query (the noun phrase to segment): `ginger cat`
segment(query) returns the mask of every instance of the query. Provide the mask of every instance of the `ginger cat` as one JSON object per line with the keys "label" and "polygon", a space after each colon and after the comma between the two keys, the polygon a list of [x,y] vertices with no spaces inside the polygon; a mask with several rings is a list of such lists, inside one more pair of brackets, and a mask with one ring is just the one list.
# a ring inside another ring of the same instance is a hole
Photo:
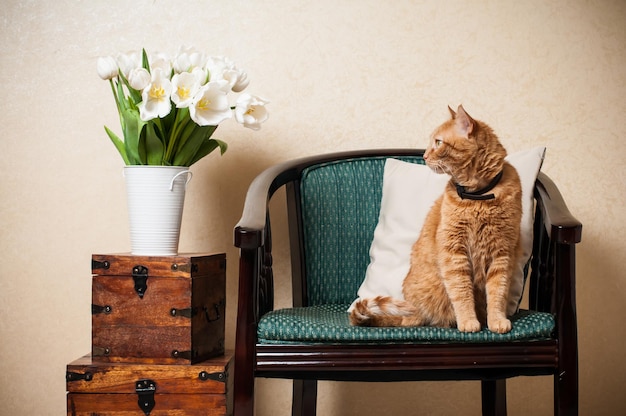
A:
{"label": "ginger cat", "polygon": [[358,301],[350,315],[352,325],[369,326],[425,326],[456,327],[463,332],[476,332],[486,323],[491,332],[504,333],[511,331],[511,323],[505,314],[510,282],[516,260],[521,253],[520,238],[520,224],[522,212],[521,185],[517,170],[504,160],[506,151],[491,128],[483,122],[472,119],[460,105],[456,113],[449,108],[452,118],[434,130],[424,157],[426,163],[434,172],[450,174],[451,178],[443,194],[434,204],[426,218],[420,236],[412,248],[409,271],[403,283],[403,300],[380,296]]}

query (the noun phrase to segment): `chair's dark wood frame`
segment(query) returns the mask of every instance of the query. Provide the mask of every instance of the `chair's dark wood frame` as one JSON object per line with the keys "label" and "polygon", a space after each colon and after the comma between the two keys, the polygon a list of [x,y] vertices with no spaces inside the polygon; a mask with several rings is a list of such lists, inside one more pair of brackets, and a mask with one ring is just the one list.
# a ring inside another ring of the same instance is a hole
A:
{"label": "chair's dark wood frame", "polygon": [[423,345],[419,344],[355,345],[277,345],[257,344],[257,323],[262,315],[273,308],[273,288],[269,199],[278,188],[286,186],[290,234],[294,306],[306,306],[305,275],[302,258],[299,182],[303,170],[310,165],[336,160],[377,156],[393,157],[422,155],[424,150],[408,149],[378,149],[328,154],[296,160],[271,167],[259,175],[249,188],[242,217],[234,232],[235,245],[240,248],[240,262],[234,381],[234,416],[251,416],[254,412],[254,377],[293,378],[293,415],[314,415],[316,408],[317,380],[384,381],[431,380],[481,380],[483,415],[506,415],[506,378],[518,376],[549,375],[554,376],[554,413],[558,415],[576,415],[578,411],[578,364],[575,283],[575,244],[581,241],[582,225],[570,214],[557,187],[545,174],[540,174],[535,186],[536,207],[533,254],[531,264],[529,309],[550,312],[556,316],[556,330],[552,340],[482,344],[451,344]]}

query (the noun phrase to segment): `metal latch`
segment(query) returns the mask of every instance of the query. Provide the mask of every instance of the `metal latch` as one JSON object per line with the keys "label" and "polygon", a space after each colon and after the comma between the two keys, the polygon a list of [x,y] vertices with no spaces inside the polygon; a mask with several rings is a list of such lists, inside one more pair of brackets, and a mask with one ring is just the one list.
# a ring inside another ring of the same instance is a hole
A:
{"label": "metal latch", "polygon": [[139,380],[135,383],[136,389],[135,389],[138,396],[138,404],[139,408],[143,411],[145,415],[150,415],[151,412],[155,405],[155,401],[154,396],[156,389],[156,384],[153,380],[145,379],[143,380]]}
{"label": "metal latch", "polygon": [[220,309],[224,307],[225,303],[224,299],[223,299],[218,303],[216,303],[212,306],[214,306],[215,314],[215,318],[211,318],[209,313],[209,309],[207,306],[203,306],[203,308],[207,322],[212,322],[217,321],[221,319]]}
{"label": "metal latch", "polygon": [[140,298],[144,298],[143,297],[147,289],[148,269],[146,266],[138,265],[133,267],[132,271],[132,275],[134,282],[134,289]]}

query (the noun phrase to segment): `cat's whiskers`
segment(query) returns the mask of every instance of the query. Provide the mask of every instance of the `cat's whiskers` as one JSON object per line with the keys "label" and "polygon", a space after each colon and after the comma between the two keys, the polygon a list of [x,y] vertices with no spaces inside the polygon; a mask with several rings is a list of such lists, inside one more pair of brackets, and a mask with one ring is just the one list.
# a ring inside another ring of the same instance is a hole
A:
{"label": "cat's whiskers", "polygon": [[441,160],[435,160],[437,161],[427,163],[427,164],[435,173],[442,174],[450,174],[447,170],[445,166],[442,162]]}

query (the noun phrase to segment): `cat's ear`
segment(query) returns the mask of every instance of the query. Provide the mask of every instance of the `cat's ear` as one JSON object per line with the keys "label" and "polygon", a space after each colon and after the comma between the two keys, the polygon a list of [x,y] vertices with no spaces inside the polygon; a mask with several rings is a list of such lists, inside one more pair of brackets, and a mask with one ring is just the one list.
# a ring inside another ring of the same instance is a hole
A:
{"label": "cat's ear", "polygon": [[451,118],[454,119],[456,118],[456,114],[453,109],[449,106],[448,105],[448,109],[451,115]]}
{"label": "cat's ear", "polygon": [[461,104],[459,105],[455,119],[456,120],[456,124],[462,134],[467,137],[471,134],[474,128],[475,122],[465,111]]}

